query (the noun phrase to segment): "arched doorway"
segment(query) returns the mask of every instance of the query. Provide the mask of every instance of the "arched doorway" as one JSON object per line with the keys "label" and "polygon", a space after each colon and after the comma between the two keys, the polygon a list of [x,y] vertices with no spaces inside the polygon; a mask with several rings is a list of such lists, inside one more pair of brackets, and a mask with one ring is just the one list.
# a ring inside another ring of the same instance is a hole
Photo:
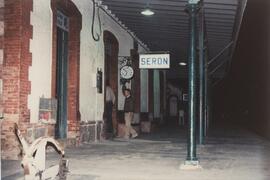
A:
{"label": "arched doorway", "polygon": [[79,83],[80,79],[79,75],[80,65],[80,34],[82,26],[82,16],[80,12],[74,3],[70,0],[51,0],[51,7],[53,14],[53,18],[52,51],[52,97],[57,98],[57,120],[55,128],[55,137],[62,139],[72,139],[79,140],[79,135],[80,133],[79,128],[80,124],[79,101]]}
{"label": "arched doorway", "polygon": [[[113,91],[115,95],[115,102],[114,107],[112,113],[112,119],[113,133],[116,133],[117,125],[117,123],[116,110],[118,106],[117,102],[118,88],[118,59],[119,45],[118,41],[114,35],[110,32],[108,31],[104,31],[104,38],[105,60],[104,59],[105,63],[104,75],[105,85],[109,84]],[[109,131],[111,123],[106,119],[104,119],[104,128],[105,136],[111,136],[110,132]],[[105,90],[104,102],[106,108],[106,92]],[[106,113],[105,108],[104,111]]]}

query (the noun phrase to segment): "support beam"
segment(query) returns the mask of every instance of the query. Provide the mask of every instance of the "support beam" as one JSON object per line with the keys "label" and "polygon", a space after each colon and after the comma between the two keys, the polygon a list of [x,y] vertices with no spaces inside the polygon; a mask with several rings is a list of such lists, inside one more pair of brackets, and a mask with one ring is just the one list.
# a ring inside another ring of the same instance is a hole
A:
{"label": "support beam", "polygon": [[188,130],[188,140],[187,153],[187,157],[185,162],[185,166],[194,167],[198,167],[199,163],[197,158],[196,147],[196,88],[196,36],[196,21],[197,17],[198,5],[197,3],[189,3],[187,9],[188,7],[188,11],[190,18],[190,39],[189,60],[189,70],[188,74],[189,78],[189,89],[188,93],[189,99],[189,103],[188,107],[189,107],[188,113],[189,117]]}
{"label": "support beam", "polygon": [[199,25],[200,23],[199,32],[199,144],[204,144],[204,134],[205,128],[204,124],[205,119],[204,115],[205,109],[205,102],[204,104],[205,98],[205,81],[204,83],[205,79],[205,27],[204,8],[202,3],[200,14],[200,19]]}
{"label": "support beam", "polygon": [[[204,70],[205,75],[203,76],[205,76],[204,87],[204,95],[205,99],[204,104],[204,136],[206,137],[208,132],[209,116],[208,112],[209,106],[208,104],[209,100],[209,95],[208,91],[209,91],[208,89],[209,85],[208,80],[209,82],[208,67],[205,63],[205,72]],[[205,62],[208,62],[208,48],[205,52]]]}
{"label": "support beam", "polygon": [[211,64],[217,60],[225,51],[226,53],[226,49],[227,50],[232,46],[234,42],[232,40],[227,46],[223,48],[220,52],[207,63],[207,66],[211,66],[209,65]]}
{"label": "support beam", "polygon": [[222,61],[212,70],[211,70],[209,74],[212,75],[218,70],[226,64],[226,63],[230,60],[226,59]]}

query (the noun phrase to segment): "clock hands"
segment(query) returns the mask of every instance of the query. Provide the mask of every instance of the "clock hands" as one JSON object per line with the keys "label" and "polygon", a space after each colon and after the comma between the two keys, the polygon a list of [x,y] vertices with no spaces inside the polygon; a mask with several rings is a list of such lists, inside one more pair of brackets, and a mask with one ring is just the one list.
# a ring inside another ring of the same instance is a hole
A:
{"label": "clock hands", "polygon": [[127,72],[124,68],[122,72],[123,72],[125,73],[121,75],[125,76],[127,75]]}

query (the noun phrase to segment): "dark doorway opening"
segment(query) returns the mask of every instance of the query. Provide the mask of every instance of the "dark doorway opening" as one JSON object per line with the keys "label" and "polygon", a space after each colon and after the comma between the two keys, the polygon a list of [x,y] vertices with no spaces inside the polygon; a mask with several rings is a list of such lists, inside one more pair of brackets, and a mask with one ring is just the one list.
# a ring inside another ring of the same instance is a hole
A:
{"label": "dark doorway opening", "polygon": [[[56,73],[56,97],[58,101],[57,108],[57,119],[55,136],[60,139],[63,139],[67,137],[67,113],[68,103],[67,99],[68,87],[68,35],[69,35],[67,30],[62,27],[58,26],[57,29],[57,52]],[[67,20],[68,21],[67,17],[63,17]],[[62,13],[60,15],[64,16]]]}
{"label": "dark doorway opening", "polygon": [[[115,95],[115,102],[114,107],[112,111],[112,122],[108,122],[108,120],[106,116],[106,109],[104,109],[105,115],[105,123],[104,125],[105,135],[107,135],[111,133],[116,133],[118,124],[117,119],[117,112],[114,110],[118,109],[118,105],[117,101],[118,97],[118,59],[119,45],[118,41],[114,35],[110,32],[108,31],[104,31],[104,36],[105,56],[105,70],[104,79],[107,85],[108,84],[109,84],[113,91]],[[106,105],[106,98],[104,98],[104,101]],[[105,92],[105,96],[103,97],[106,97],[106,91],[103,92]],[[108,127],[108,126],[112,126],[113,127]],[[112,132],[108,132],[112,130]]]}

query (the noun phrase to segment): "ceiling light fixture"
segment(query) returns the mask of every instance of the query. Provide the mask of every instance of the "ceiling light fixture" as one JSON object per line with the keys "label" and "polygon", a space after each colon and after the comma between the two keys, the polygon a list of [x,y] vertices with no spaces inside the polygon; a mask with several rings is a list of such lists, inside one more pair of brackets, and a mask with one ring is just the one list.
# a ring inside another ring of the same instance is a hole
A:
{"label": "ceiling light fixture", "polygon": [[155,14],[156,13],[152,10],[151,9],[149,4],[149,0],[148,1],[145,7],[141,12],[142,15],[147,16],[151,16]]}
{"label": "ceiling light fixture", "polygon": [[182,66],[186,66],[188,64],[185,62],[180,62],[179,65]]}
{"label": "ceiling light fixture", "polygon": [[147,16],[151,16],[155,14],[154,11],[153,12],[150,8],[146,8],[142,10],[141,13],[143,15]]}

